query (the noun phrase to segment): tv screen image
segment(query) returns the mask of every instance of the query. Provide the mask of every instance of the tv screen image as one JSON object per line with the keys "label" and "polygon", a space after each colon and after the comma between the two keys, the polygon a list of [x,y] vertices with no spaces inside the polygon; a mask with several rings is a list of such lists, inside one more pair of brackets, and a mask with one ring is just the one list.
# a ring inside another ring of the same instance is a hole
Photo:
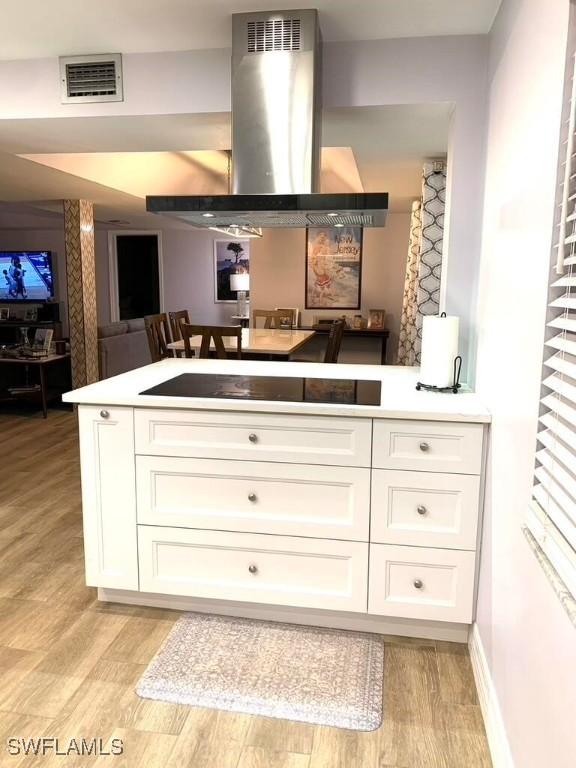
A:
{"label": "tv screen image", "polygon": [[51,251],[0,251],[0,298],[5,301],[46,301],[54,298],[54,286]]}

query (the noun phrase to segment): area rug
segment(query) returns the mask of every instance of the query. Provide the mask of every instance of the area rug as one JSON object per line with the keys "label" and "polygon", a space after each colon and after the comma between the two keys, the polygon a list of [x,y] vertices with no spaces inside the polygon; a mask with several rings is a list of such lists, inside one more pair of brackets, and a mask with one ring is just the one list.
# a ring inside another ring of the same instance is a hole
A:
{"label": "area rug", "polygon": [[200,614],[187,614],[179,619],[139,682],[136,693],[143,698],[264,716],[362,731],[374,730],[380,726],[382,719],[384,644],[380,637],[372,634]]}

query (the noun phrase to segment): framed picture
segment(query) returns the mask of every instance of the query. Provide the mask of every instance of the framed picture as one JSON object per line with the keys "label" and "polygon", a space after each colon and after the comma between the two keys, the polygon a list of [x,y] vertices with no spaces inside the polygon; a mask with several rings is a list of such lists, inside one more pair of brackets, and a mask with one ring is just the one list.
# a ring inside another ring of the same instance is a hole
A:
{"label": "framed picture", "polygon": [[234,273],[250,273],[250,239],[244,239],[230,240],[219,239],[214,241],[214,265],[215,303],[237,303],[237,293],[232,291],[230,285],[230,276]]}
{"label": "framed picture", "polygon": [[24,321],[31,322],[35,322],[37,319],[37,307],[29,307],[24,309]]}
{"label": "framed picture", "polygon": [[51,345],[53,334],[53,329],[38,328],[35,332],[34,341],[34,346],[38,347],[46,351],[49,351]]}
{"label": "framed picture", "polygon": [[362,237],[363,231],[361,227],[342,227],[340,228],[311,228],[307,229],[306,284],[305,288],[307,309],[360,309],[361,295]]}
{"label": "framed picture", "polygon": [[9,307],[4,307],[0,308],[0,321],[5,320],[9,320],[10,315],[10,311]]}
{"label": "framed picture", "polygon": [[368,328],[371,329],[384,329],[385,323],[385,310],[381,309],[369,309]]}

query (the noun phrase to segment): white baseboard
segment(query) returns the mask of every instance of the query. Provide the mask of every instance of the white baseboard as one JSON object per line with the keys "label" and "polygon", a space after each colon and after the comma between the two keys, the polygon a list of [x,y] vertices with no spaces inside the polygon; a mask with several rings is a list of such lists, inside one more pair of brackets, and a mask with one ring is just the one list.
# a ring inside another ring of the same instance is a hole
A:
{"label": "white baseboard", "polygon": [[469,651],[481,709],[483,717],[492,760],[494,768],[514,768],[514,764],[494,684],[492,678],[477,624],[473,623],[469,639]]}
{"label": "white baseboard", "polygon": [[102,601],[154,607],[183,611],[190,611],[256,619],[368,632],[383,634],[466,643],[468,639],[469,625],[464,624],[384,617],[359,613],[350,613],[236,602],[146,593],[106,588],[98,588],[98,599]]}

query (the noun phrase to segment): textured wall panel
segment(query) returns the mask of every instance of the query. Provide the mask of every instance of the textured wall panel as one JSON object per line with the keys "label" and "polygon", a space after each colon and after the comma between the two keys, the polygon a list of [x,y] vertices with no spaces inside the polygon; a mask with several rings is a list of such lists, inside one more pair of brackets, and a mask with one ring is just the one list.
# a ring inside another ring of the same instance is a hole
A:
{"label": "textured wall panel", "polygon": [[65,200],[64,207],[68,305],[72,367],[72,381],[74,389],[98,381],[97,324],[94,232],[93,204],[83,200]]}

